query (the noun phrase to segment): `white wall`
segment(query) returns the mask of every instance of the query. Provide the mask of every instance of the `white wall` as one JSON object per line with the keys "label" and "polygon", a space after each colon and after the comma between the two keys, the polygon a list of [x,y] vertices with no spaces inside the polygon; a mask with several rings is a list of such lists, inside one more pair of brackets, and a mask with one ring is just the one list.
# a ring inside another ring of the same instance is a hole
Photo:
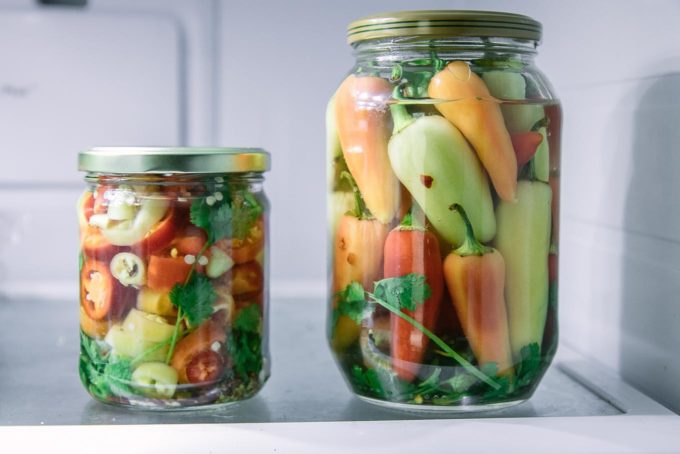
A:
{"label": "white wall", "polygon": [[260,145],[272,151],[274,168],[268,186],[274,208],[273,251],[274,277],[294,288],[321,288],[325,276],[324,135],[324,104],[352,63],[349,47],[345,45],[344,30],[350,20],[375,12],[413,8],[456,8],[508,10],[531,15],[544,23],[544,37],[537,62],[553,82],[564,108],[561,274],[560,314],[563,340],[599,361],[621,371],[626,379],[676,410],[680,410],[680,363],[675,352],[680,342],[680,182],[680,35],[677,24],[680,17],[679,1],[570,1],[566,2],[440,1],[404,1],[322,2],[307,0],[280,2],[233,2],[221,1],[220,55],[220,143]]}
{"label": "white wall", "polygon": [[[208,0],[90,0],[86,8],[39,7],[34,0],[0,0],[0,53],[3,63],[0,74],[0,153],[4,164],[0,166],[0,292],[30,292],[41,286],[49,292],[54,280],[75,279],[77,231],[75,203],[83,187],[82,174],[76,171],[76,154],[82,149],[98,145],[205,145],[214,142],[216,104],[213,94],[215,52],[213,31],[215,2]],[[80,60],[75,45],[84,49]],[[102,57],[99,62],[87,60],[97,57],[97,51]],[[30,37],[33,46],[19,38]]]}

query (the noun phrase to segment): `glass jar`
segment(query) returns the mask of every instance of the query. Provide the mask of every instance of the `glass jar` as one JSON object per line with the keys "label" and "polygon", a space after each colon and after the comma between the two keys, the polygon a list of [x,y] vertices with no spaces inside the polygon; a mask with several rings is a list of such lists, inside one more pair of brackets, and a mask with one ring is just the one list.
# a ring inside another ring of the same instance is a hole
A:
{"label": "glass jar", "polygon": [[352,391],[365,401],[415,411],[471,411],[502,408],[524,401],[532,395],[555,354],[557,343],[557,275],[561,110],[549,83],[533,63],[542,28],[534,19],[516,14],[473,11],[413,11],[370,16],[348,26],[348,38],[357,61],[329,102],[327,112],[328,201],[330,238],[328,339],[336,361]]}
{"label": "glass jar", "polygon": [[87,187],[80,199],[78,209],[80,229],[80,377],[89,394],[102,402],[147,409],[172,409],[233,402],[248,398],[259,391],[269,376],[267,320],[268,304],[268,228],[269,206],[262,187],[263,172],[269,169],[269,155],[261,149],[133,148],[96,148],[79,154],[79,169],[86,172]]}

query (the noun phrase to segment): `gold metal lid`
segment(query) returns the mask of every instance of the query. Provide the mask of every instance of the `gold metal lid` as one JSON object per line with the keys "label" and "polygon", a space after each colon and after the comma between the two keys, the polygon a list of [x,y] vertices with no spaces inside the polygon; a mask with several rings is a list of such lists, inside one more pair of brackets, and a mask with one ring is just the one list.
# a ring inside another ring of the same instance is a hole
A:
{"label": "gold metal lid", "polygon": [[381,38],[418,36],[439,38],[463,36],[486,37],[501,37],[541,41],[542,27],[541,23],[527,16],[511,13],[501,12],[466,10],[418,10],[383,13],[365,17],[350,23],[347,29],[347,42],[351,44],[361,41]]}
{"label": "gold metal lid", "polygon": [[205,148],[183,147],[98,147],[78,153],[78,169],[87,172],[111,174],[148,174],[191,173],[199,174],[206,173],[229,173],[262,172],[270,170],[270,154],[264,150],[257,148]]}

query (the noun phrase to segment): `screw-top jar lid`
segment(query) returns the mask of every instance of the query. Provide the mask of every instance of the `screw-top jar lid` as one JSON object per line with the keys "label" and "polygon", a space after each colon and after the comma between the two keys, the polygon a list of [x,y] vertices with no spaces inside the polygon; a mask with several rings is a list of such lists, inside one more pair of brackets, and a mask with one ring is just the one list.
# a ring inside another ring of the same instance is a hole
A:
{"label": "screw-top jar lid", "polygon": [[541,23],[527,16],[512,13],[485,11],[463,10],[419,10],[384,13],[365,17],[350,23],[347,30],[347,42],[351,44],[361,41],[381,38],[418,36],[438,38],[456,36],[492,37],[501,37],[541,41],[542,27]]}
{"label": "screw-top jar lid", "polygon": [[137,147],[98,147],[78,153],[78,169],[87,172],[113,174],[141,174],[194,173],[198,174],[209,173],[229,173],[262,172],[270,170],[270,154],[264,150],[257,148],[233,148]]}

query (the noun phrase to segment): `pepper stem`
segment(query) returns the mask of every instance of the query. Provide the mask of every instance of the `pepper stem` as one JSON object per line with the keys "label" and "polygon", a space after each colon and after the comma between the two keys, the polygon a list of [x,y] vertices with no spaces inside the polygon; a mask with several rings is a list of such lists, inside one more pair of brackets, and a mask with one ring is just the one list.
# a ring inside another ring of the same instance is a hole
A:
{"label": "pepper stem", "polygon": [[421,209],[417,205],[413,204],[402,220],[398,227],[402,230],[426,230],[424,222],[424,216]]}
{"label": "pepper stem", "polygon": [[452,205],[449,209],[456,212],[460,215],[465,226],[466,232],[465,239],[461,246],[453,251],[461,257],[473,255],[481,256],[485,254],[493,251],[493,248],[488,247],[479,242],[475,237],[473,228],[469,219],[461,205],[456,203]]}
{"label": "pepper stem", "polygon": [[[391,112],[394,126],[393,130],[393,134],[397,134],[408,126],[415,121],[415,120],[408,112],[405,106],[400,104],[395,103],[390,105]],[[399,87],[395,87],[395,92],[399,91]]]}
{"label": "pepper stem", "polygon": [[342,171],[340,175],[340,179],[346,179],[352,189],[353,194],[355,203],[353,214],[356,218],[362,219],[371,217],[367,215],[367,209],[364,202],[362,198],[358,187],[354,179],[351,174],[347,171]]}

